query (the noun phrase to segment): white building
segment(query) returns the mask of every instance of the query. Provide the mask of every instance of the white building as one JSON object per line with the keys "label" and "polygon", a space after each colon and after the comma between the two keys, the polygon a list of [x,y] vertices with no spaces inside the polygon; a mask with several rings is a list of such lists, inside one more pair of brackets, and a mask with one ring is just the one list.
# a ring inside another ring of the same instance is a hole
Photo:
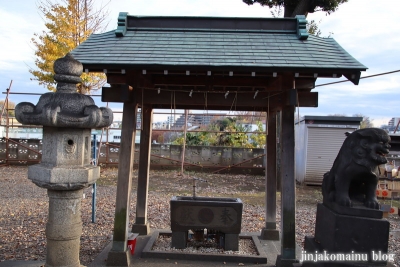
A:
{"label": "white building", "polygon": [[388,126],[395,127],[399,124],[400,119],[398,116],[397,118],[393,118],[388,122]]}
{"label": "white building", "polygon": [[176,118],[173,116],[168,116],[167,119],[167,126],[168,124],[167,128],[170,129],[171,129],[172,126],[174,126],[174,124],[177,118]]}
{"label": "white building", "polygon": [[359,117],[320,116],[304,116],[300,121],[295,123],[295,172],[296,180],[301,183],[321,185],[324,173],[331,169],[339,151],[346,137],[345,133],[354,131],[358,129],[363,118]]}

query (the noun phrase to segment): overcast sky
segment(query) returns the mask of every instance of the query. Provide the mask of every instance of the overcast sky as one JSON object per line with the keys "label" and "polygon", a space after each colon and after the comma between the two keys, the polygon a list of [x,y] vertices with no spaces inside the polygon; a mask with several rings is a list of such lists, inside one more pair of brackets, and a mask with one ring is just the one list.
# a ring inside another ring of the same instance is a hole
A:
{"label": "overcast sky", "polygon": [[[349,0],[349,2],[340,6],[338,11],[328,16],[321,12],[310,14],[306,19],[320,21],[319,26],[323,37],[330,35],[346,50],[355,58],[367,67],[367,71],[362,73],[362,77],[393,71],[400,70],[400,17],[398,13],[400,6],[400,0]],[[29,72],[29,67],[34,68],[34,48],[30,41],[34,33],[39,33],[45,29],[43,21],[38,11],[34,0],[18,0],[14,1],[0,0],[0,81],[1,93],[5,92],[13,79],[11,92],[46,93],[46,89],[38,85],[37,81],[31,81],[32,76]],[[375,126],[386,124],[393,117],[400,117],[400,72],[361,80],[357,87],[350,82],[326,86],[316,87],[313,91],[319,91],[319,108],[300,108],[300,115],[320,115],[343,114],[350,116],[361,113],[372,118]],[[110,12],[108,30],[116,29],[118,12],[128,12],[133,15],[192,16],[256,17],[271,17],[270,10],[259,5],[248,6],[240,0],[111,0],[108,6]],[[37,96],[10,95],[10,100],[16,103],[27,101],[36,105],[38,100]],[[329,79],[319,78],[316,84],[322,84],[343,79]],[[106,106],[96,98],[96,103],[100,106]],[[5,99],[5,94],[1,94],[0,99]],[[119,106],[110,106],[115,109]]]}

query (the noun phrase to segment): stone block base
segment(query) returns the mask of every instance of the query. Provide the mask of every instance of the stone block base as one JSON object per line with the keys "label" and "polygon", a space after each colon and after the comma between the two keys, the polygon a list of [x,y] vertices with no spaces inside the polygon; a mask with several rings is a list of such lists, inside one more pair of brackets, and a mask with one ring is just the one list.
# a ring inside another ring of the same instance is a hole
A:
{"label": "stone block base", "polygon": [[280,235],[279,230],[275,229],[268,229],[264,228],[261,230],[261,234],[260,239],[265,240],[280,240]]}
{"label": "stone block base", "polygon": [[224,250],[229,251],[227,250],[238,251],[239,249],[239,234],[225,234],[225,238],[224,242],[225,242],[224,246]]}
{"label": "stone block base", "polygon": [[132,257],[130,252],[127,248],[127,250],[123,252],[119,251],[115,251],[111,250],[108,254],[107,262],[107,266],[123,266],[128,267],[132,265],[133,267],[132,261]]}
{"label": "stone block base", "polygon": [[187,231],[184,231],[180,232],[172,232],[171,243],[171,247],[179,249],[183,249],[186,248],[187,245],[188,233]]}
{"label": "stone block base", "polygon": [[293,267],[294,265],[294,264],[298,263],[298,260],[294,259],[282,259],[281,255],[278,255],[276,261],[276,267]]}
{"label": "stone block base", "polygon": [[381,251],[383,253],[387,254],[388,249],[389,229],[390,225],[388,221],[381,219],[370,218],[338,214],[327,207],[323,204],[318,204],[317,211],[315,233],[315,241],[320,244],[323,249],[332,252],[342,252],[344,253],[353,251],[356,253],[368,253]]}
{"label": "stone block base", "polygon": [[[339,214],[323,204],[318,204],[317,211],[315,233],[315,237],[306,237],[304,248],[305,252],[301,254],[301,259],[304,260],[303,265],[305,267],[309,266],[328,267],[339,266],[337,267],[364,266],[389,266],[385,260],[375,258],[378,253],[387,255],[388,251],[389,227],[389,222],[385,220],[368,217],[351,216],[347,215]],[[311,262],[312,253],[324,258],[317,259],[317,262]],[[311,257],[306,259],[303,257]]]}
{"label": "stone block base", "polygon": [[139,233],[139,235],[149,235],[150,233],[150,227],[149,223],[145,224],[133,224],[132,227],[132,231],[130,232],[135,233]]}

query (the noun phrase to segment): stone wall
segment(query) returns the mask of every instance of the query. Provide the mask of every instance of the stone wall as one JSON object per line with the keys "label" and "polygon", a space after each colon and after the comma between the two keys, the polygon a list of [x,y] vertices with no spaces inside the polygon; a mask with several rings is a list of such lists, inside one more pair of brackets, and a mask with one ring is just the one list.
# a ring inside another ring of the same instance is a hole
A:
{"label": "stone wall", "polygon": [[[216,171],[231,166],[231,167],[220,172],[244,173],[259,174],[264,174],[264,149],[235,148],[227,147],[186,146],[185,160],[189,165],[184,166],[186,170],[199,171]],[[34,151],[42,152],[42,142],[38,139],[10,139],[7,150],[7,141],[4,138],[0,140],[0,165],[5,163],[22,165],[38,163],[41,159],[41,155]],[[180,169],[180,164],[182,147],[178,145],[160,144],[152,144],[151,151],[151,169]],[[110,143],[107,145],[102,143],[98,164],[103,167],[117,167],[118,161],[119,147],[120,143]],[[139,161],[139,144],[136,144],[134,162],[136,167]]]}

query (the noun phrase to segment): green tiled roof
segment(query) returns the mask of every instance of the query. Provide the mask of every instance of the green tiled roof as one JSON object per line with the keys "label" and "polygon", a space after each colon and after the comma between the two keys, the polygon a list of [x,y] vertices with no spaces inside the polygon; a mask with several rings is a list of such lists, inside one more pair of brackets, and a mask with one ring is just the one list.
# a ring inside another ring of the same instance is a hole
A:
{"label": "green tiled roof", "polygon": [[349,54],[332,38],[322,38],[307,34],[304,30],[304,18],[265,19],[237,18],[173,17],[143,17],[131,16],[121,12],[118,22],[119,26],[117,30],[99,34],[93,34],[72,52],[73,56],[83,64],[85,68],[109,68],[113,67],[128,68],[159,68],[177,67],[232,68],[261,69],[276,71],[282,70],[301,71],[329,72],[358,73],[367,69]]}

